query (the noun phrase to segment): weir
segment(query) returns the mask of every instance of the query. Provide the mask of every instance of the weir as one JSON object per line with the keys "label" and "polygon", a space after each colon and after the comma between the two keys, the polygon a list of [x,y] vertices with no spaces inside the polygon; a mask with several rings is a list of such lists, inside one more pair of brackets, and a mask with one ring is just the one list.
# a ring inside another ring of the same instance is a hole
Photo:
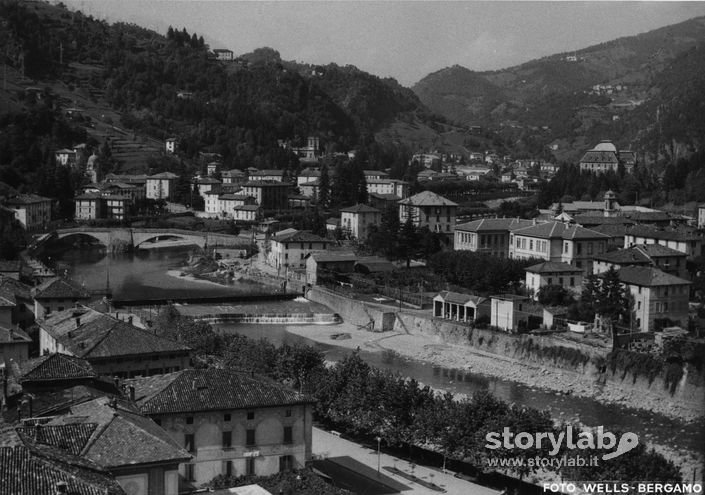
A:
{"label": "weir", "polygon": [[342,323],[342,318],[336,313],[320,313],[266,314],[253,314],[224,313],[220,314],[204,314],[193,318],[198,321],[204,321],[215,324],[228,323],[272,324],[303,324],[330,325]]}
{"label": "weir", "polygon": [[112,305],[117,308],[139,306],[154,306],[165,305],[174,303],[185,304],[241,303],[247,303],[269,301],[285,301],[292,300],[301,295],[299,292],[287,292],[285,293],[261,294],[238,294],[219,296],[207,296],[191,297],[187,296],[179,297],[140,299],[116,299],[112,301]]}

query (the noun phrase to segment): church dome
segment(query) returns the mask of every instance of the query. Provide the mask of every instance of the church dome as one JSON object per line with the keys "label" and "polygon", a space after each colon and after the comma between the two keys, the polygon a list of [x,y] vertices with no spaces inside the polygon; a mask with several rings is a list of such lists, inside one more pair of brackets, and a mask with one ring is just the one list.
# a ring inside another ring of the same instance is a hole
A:
{"label": "church dome", "polygon": [[602,151],[617,152],[617,148],[615,146],[611,141],[607,140],[604,140],[594,147],[593,151]]}

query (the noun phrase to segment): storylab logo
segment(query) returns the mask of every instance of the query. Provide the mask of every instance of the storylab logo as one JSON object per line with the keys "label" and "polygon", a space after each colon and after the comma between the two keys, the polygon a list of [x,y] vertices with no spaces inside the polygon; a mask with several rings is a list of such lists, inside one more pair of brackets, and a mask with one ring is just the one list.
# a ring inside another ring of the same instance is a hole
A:
{"label": "storylab logo", "polygon": [[585,450],[601,450],[610,451],[601,456],[604,461],[616,458],[633,449],[638,445],[638,436],[634,433],[629,432],[622,434],[618,441],[615,433],[605,432],[602,426],[596,428],[595,432],[584,430],[574,431],[573,426],[566,426],[566,431],[562,431],[557,434],[553,432],[540,432],[532,433],[524,432],[514,433],[506,426],[502,432],[489,432],[486,436],[486,448],[493,450],[502,448],[507,449],[548,449],[548,454],[555,457],[565,449],[572,450],[576,449]]}

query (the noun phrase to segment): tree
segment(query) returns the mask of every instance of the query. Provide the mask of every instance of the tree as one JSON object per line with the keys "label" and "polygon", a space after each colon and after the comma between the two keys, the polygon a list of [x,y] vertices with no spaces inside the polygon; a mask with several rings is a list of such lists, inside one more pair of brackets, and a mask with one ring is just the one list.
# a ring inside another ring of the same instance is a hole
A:
{"label": "tree", "polygon": [[575,300],[570,292],[562,286],[550,284],[540,288],[537,295],[539,303],[546,306],[567,306],[575,302]]}
{"label": "tree", "polygon": [[399,235],[398,254],[400,259],[405,259],[406,261],[407,268],[409,268],[412,257],[415,255],[418,249],[418,244],[419,236],[416,227],[413,222],[412,218],[408,216],[406,221],[401,228]]}

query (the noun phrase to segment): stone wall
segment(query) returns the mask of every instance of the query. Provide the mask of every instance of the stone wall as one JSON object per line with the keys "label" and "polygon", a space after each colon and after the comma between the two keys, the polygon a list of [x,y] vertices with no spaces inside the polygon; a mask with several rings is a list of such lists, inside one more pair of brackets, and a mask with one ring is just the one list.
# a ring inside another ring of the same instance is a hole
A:
{"label": "stone wall", "polygon": [[382,305],[367,303],[346,297],[342,295],[321,287],[316,286],[309,289],[306,294],[307,299],[324,305],[332,309],[342,317],[344,321],[360,326],[369,326],[371,322],[374,322],[374,327],[370,329],[377,331],[388,331],[393,330],[396,320],[395,311]]}

